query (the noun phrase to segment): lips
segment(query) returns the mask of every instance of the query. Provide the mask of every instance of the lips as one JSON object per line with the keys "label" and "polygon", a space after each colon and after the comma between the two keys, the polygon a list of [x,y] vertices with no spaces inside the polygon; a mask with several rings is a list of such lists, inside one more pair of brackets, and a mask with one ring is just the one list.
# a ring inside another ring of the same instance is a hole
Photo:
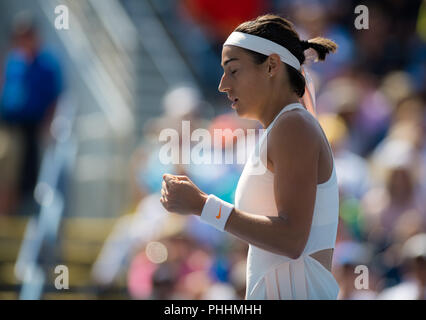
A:
{"label": "lips", "polygon": [[228,99],[233,102],[237,102],[238,100],[238,98],[230,96],[228,96]]}
{"label": "lips", "polygon": [[237,102],[239,101],[238,98],[236,98],[233,100],[232,107],[233,108],[235,109],[236,107]]}
{"label": "lips", "polygon": [[228,96],[228,98],[232,103],[232,108],[235,108],[236,103],[240,100],[239,99],[231,96]]}

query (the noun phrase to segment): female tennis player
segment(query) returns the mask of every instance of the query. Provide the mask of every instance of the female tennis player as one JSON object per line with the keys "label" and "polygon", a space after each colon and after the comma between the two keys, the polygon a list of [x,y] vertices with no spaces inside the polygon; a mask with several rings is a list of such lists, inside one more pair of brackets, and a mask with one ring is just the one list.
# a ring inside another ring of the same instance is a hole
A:
{"label": "female tennis player", "polygon": [[266,15],[239,25],[224,43],[222,54],[222,65],[224,72],[218,90],[226,93],[238,115],[244,118],[257,119],[267,129],[259,142],[260,153],[267,151],[264,164],[266,169],[263,174],[253,173],[258,160],[253,153],[246,163],[237,187],[234,205],[226,202],[213,195],[204,194],[187,176],[164,175],[161,202],[169,212],[199,215],[202,221],[210,224],[220,230],[228,232],[248,243],[246,299],[337,299],[339,287],[331,272],[331,265],[338,224],[338,187],[332,152],[326,137],[315,116],[315,97],[312,84],[302,66],[305,61],[304,51],[309,48],[316,50],[319,60],[324,60],[327,53],[336,51],[337,46],[333,41],[320,37],[305,41],[301,40],[290,21],[275,15]]}

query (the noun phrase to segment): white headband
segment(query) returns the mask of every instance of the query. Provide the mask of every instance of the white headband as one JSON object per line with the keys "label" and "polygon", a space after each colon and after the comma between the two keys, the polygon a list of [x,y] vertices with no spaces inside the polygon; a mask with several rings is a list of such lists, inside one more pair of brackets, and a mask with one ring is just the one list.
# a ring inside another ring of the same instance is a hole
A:
{"label": "white headband", "polygon": [[268,56],[274,53],[280,56],[281,61],[293,67],[297,70],[301,71],[300,61],[286,48],[274,42],[267,39],[261,37],[240,32],[232,32],[223,45],[232,45],[236,46],[257,52]]}

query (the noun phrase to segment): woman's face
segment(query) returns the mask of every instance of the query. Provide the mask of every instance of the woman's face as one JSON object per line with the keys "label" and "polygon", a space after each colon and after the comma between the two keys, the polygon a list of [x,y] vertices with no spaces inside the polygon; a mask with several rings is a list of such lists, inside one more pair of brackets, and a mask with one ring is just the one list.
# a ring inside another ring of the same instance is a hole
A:
{"label": "woman's face", "polygon": [[218,90],[227,94],[232,104],[232,108],[235,109],[239,116],[250,119],[258,119],[263,110],[270,95],[268,90],[271,90],[269,82],[268,64],[267,61],[259,65],[255,63],[253,57],[243,49],[233,46],[223,46],[222,55],[222,65],[224,72],[220,82]]}

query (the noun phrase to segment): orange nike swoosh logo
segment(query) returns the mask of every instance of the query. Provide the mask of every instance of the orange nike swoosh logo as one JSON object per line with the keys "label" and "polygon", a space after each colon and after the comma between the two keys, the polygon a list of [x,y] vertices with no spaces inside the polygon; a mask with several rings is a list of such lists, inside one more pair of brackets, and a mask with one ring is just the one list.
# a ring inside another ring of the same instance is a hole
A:
{"label": "orange nike swoosh logo", "polygon": [[222,205],[221,204],[218,215],[217,214],[216,219],[220,219],[221,213],[221,209]]}

